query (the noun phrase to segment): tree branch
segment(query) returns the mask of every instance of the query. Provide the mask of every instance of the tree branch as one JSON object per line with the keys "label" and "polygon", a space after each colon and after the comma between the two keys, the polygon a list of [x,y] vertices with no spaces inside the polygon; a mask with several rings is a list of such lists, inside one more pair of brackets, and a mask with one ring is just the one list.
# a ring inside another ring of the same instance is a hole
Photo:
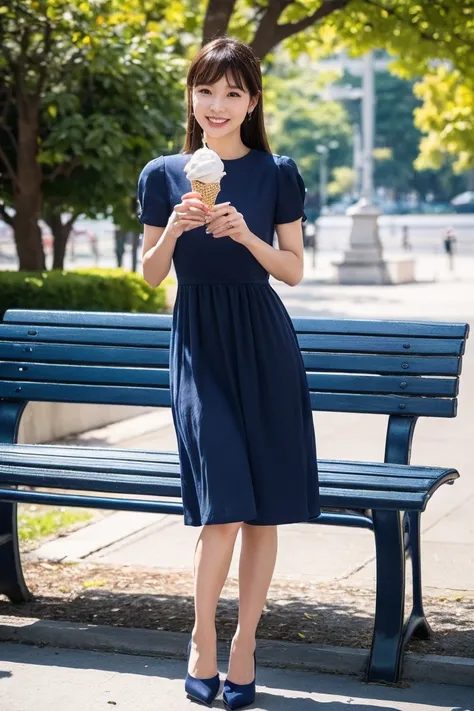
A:
{"label": "tree branch", "polygon": [[44,38],[44,49],[41,56],[41,60],[39,72],[37,88],[37,93],[40,97],[43,91],[48,69],[48,64],[47,60],[51,49],[52,43],[52,28],[51,23],[47,22],[45,27]]}
{"label": "tree branch", "polygon": [[287,0],[282,0],[279,2],[270,2],[266,11],[252,41],[251,45],[257,55],[261,59],[283,40],[289,37],[305,30],[336,11],[345,8],[352,0],[324,0],[320,7],[313,13],[294,23],[278,24],[278,20],[283,10],[291,3]]}
{"label": "tree branch", "polygon": [[70,162],[66,167],[64,163],[58,165],[52,172],[52,173],[44,177],[44,180],[50,182],[54,181],[60,175],[67,178],[70,176],[75,168],[81,165],[81,158],[78,156],[74,156]]}

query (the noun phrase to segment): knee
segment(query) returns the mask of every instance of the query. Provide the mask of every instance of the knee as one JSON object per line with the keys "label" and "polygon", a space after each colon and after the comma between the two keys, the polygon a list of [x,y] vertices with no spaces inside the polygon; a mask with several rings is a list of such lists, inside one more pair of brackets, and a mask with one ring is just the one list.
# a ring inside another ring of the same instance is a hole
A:
{"label": "knee", "polygon": [[210,529],[218,535],[224,538],[230,538],[235,537],[238,533],[240,529],[244,522],[230,522],[232,523],[208,525],[204,527],[209,530]]}
{"label": "knee", "polygon": [[273,537],[277,533],[278,527],[277,525],[265,525],[265,526],[242,523],[242,531],[243,535],[257,537]]}

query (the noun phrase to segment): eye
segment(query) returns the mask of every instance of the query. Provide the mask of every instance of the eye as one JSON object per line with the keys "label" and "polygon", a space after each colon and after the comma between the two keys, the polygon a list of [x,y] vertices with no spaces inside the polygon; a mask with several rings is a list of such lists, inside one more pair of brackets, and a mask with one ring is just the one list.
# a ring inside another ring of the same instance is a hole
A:
{"label": "eye", "polygon": [[198,89],[198,93],[210,92],[209,91],[209,90],[204,88],[199,90]]}
{"label": "eye", "polygon": [[235,97],[240,98],[240,94],[239,94],[236,92],[230,92],[231,95],[232,93]]}

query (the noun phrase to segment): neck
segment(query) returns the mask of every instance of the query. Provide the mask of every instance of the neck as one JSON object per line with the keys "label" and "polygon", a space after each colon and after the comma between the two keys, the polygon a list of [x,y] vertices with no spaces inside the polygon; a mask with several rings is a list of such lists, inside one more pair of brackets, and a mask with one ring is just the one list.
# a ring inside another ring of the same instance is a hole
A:
{"label": "neck", "polygon": [[240,158],[246,155],[250,150],[241,140],[240,131],[227,136],[220,137],[209,137],[204,131],[204,139],[208,147],[217,153],[220,158],[224,160],[231,160]]}

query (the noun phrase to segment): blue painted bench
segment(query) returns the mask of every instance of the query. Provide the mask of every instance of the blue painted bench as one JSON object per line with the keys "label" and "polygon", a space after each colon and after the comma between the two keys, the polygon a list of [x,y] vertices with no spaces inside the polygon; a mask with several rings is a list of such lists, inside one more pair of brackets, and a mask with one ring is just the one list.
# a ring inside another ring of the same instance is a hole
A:
{"label": "blue painted bench", "polygon": [[[373,637],[366,673],[367,680],[394,682],[400,677],[404,649],[410,637],[427,638],[431,631],[423,610],[420,543],[420,518],[433,493],[444,483],[453,483],[458,476],[456,469],[410,465],[410,449],[418,416],[456,417],[458,383],[469,326],[456,324],[296,318],[294,322],[304,362],[314,410],[388,415],[384,463],[319,460],[323,513],[316,523],[373,529],[376,552],[376,606]],[[23,577],[18,546],[16,508],[18,502],[181,514],[178,453],[48,445],[21,445],[16,443],[20,418],[28,401],[49,401],[169,407],[169,351],[171,316],[118,313],[10,310],[0,325],[0,591],[16,604],[31,598]],[[413,607],[405,617],[405,559],[411,558],[413,577]],[[17,487],[40,487],[43,491]]]}

